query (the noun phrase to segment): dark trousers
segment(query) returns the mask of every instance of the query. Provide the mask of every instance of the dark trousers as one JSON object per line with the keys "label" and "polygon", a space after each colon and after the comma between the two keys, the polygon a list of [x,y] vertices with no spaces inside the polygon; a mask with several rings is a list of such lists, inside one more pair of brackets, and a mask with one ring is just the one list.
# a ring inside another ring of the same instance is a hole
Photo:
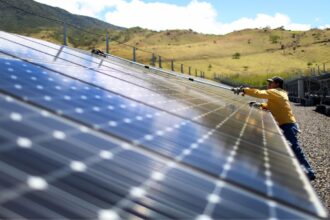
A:
{"label": "dark trousers", "polygon": [[298,141],[297,135],[299,130],[297,124],[295,123],[287,123],[289,124],[284,124],[279,127],[282,129],[283,133],[287,140],[291,143],[291,147],[300,164],[304,166],[308,172],[309,173],[314,173],[314,172],[305,155]]}

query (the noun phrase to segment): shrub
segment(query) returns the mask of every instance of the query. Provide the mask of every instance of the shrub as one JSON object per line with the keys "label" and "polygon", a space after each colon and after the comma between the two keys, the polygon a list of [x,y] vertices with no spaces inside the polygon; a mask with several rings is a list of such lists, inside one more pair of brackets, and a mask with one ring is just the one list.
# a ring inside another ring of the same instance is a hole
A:
{"label": "shrub", "polygon": [[270,35],[270,41],[274,44],[278,43],[278,40],[281,38],[279,36],[275,35]]}
{"label": "shrub", "polygon": [[241,54],[237,52],[236,53],[232,55],[232,59],[240,59]]}

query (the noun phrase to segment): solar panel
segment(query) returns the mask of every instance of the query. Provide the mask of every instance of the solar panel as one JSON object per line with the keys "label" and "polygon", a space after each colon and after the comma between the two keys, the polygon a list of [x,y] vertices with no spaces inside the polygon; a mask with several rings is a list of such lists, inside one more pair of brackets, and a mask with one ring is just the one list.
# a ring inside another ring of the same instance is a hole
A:
{"label": "solar panel", "polygon": [[0,218],[84,218],[115,219],[122,218],[189,219],[245,218],[325,218],[327,214],[307,180],[270,114],[248,107],[245,98],[233,95],[229,91],[191,81],[154,69],[146,69],[114,57],[104,59],[79,51],[26,37],[0,32],[0,124],[0,173]]}

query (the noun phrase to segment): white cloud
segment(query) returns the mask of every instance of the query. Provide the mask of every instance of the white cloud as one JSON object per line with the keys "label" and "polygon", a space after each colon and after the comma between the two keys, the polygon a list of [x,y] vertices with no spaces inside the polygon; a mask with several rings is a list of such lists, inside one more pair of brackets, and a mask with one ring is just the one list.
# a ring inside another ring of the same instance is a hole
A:
{"label": "white cloud", "polygon": [[62,8],[72,13],[76,14],[89,16],[94,17],[98,17],[99,13],[103,11],[104,9],[113,7],[119,4],[123,0],[34,0],[36,1],[45,4],[53,6]]}
{"label": "white cloud", "polygon": [[196,0],[192,0],[187,6],[179,6],[171,4],[161,3],[146,3],[140,0],[134,0],[130,2],[123,1],[117,5],[115,11],[107,13],[105,17],[107,22],[120,26],[127,27],[132,27],[139,26],[145,28],[156,30],[177,29],[192,29],[198,32],[204,33],[221,34],[225,34],[237,30],[241,30],[247,28],[256,28],[267,27],[276,28],[281,26],[291,30],[307,30],[311,28],[311,25],[301,24],[296,24],[291,22],[288,16],[278,13],[273,16],[264,14],[259,14],[254,18],[242,18],[230,23],[222,23],[217,20],[218,15],[213,6],[209,3]]}
{"label": "white cloud", "polygon": [[223,33],[227,33],[231,32],[235,30],[239,30],[247,28],[261,28],[265,27],[276,28],[283,26],[285,29],[292,30],[307,30],[311,28],[311,26],[306,24],[300,24],[292,23],[289,17],[285,15],[278,13],[277,12],[274,16],[263,14],[259,14],[254,18],[242,18],[228,24],[221,24],[220,27]]}
{"label": "white cloud", "polygon": [[267,27],[276,28],[282,26],[287,29],[294,30],[307,30],[311,28],[311,25],[305,24],[299,24],[293,23],[288,16],[277,12],[275,15],[257,14],[255,18],[241,18],[230,23],[223,23],[219,21],[217,12],[210,2],[199,0],[191,0],[191,2],[183,6],[172,4],[156,2],[147,3],[142,0],[93,0],[95,1],[87,0],[36,0],[39,2],[66,9],[72,13],[86,15],[94,17],[104,17],[100,14],[106,9],[110,9],[105,15],[105,20],[110,23],[115,25],[129,28],[138,26],[154,30],[181,29],[192,29],[200,33],[217,34],[225,34],[236,30],[240,30],[248,28],[258,28]]}
{"label": "white cloud", "polygon": [[132,27],[139,26],[145,28],[156,30],[177,29],[188,29],[190,28],[200,32],[208,32],[214,26],[217,13],[210,3],[202,2],[195,0],[191,1],[187,6],[178,6],[173,4],[161,3],[157,2],[153,3],[146,3],[140,0],[134,0],[130,2],[123,1],[122,3],[118,4],[115,11],[107,13],[105,17],[108,22],[121,26],[128,27]]}
{"label": "white cloud", "polygon": [[329,29],[330,28],[330,24],[326,24],[326,25],[321,26],[318,28],[323,29]]}

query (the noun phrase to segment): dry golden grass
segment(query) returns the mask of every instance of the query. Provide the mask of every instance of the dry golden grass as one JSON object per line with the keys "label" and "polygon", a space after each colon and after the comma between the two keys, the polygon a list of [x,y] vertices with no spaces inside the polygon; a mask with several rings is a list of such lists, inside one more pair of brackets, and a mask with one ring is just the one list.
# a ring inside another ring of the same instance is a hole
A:
{"label": "dry golden grass", "polygon": [[[189,31],[177,30],[158,32],[140,29],[132,29],[121,33],[119,40],[124,42],[125,44],[137,47],[137,61],[147,64],[151,63],[151,53],[143,51],[148,51],[162,56],[163,64],[163,68],[171,69],[170,60],[174,59],[175,65],[175,70],[180,72],[180,63],[184,64],[186,74],[188,71],[188,66],[191,66],[193,74],[197,68],[198,72],[203,71],[208,79],[213,79],[215,74],[224,77],[229,78],[236,82],[246,83],[258,86],[263,85],[266,78],[273,75],[279,75],[285,77],[291,77],[300,74],[308,74],[308,68],[314,68],[320,65],[322,70],[324,62],[327,69],[330,69],[330,30],[313,30],[305,32],[289,31],[278,29],[274,30],[266,29],[258,29],[238,31],[223,36],[211,35],[204,35]],[[112,41],[110,45],[110,49],[112,54],[132,60],[132,48],[128,46]],[[51,33],[39,33],[36,37],[52,41],[55,39],[50,39]],[[105,42],[99,42],[96,47],[105,50]],[[239,59],[233,59],[235,52],[240,54]],[[118,31],[113,34],[120,34]],[[273,38],[277,38],[274,42]]]}

